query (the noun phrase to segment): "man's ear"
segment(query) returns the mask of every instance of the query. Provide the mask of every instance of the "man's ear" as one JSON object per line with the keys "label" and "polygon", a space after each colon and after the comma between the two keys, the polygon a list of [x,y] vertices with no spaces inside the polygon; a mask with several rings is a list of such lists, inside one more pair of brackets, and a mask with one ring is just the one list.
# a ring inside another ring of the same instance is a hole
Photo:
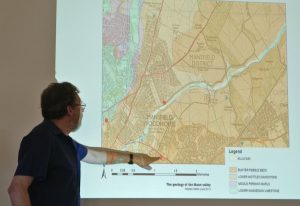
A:
{"label": "man's ear", "polygon": [[67,115],[68,115],[72,116],[74,112],[74,108],[70,105],[68,105],[67,108]]}

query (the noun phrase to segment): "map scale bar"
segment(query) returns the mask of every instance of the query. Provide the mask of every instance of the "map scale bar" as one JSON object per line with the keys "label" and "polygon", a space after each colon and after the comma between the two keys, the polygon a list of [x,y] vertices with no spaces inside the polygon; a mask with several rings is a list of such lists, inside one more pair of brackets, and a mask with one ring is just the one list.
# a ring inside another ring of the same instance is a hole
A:
{"label": "map scale bar", "polygon": [[209,176],[209,174],[203,173],[112,173],[113,176]]}

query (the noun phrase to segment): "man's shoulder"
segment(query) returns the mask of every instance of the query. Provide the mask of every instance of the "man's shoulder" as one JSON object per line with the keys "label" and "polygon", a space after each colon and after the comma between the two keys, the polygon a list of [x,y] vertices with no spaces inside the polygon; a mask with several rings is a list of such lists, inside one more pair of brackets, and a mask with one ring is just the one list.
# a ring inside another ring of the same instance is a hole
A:
{"label": "man's shoulder", "polygon": [[43,140],[50,138],[52,136],[53,132],[50,127],[48,122],[44,120],[33,128],[23,139],[26,140],[33,140],[38,138],[39,139],[45,139]]}

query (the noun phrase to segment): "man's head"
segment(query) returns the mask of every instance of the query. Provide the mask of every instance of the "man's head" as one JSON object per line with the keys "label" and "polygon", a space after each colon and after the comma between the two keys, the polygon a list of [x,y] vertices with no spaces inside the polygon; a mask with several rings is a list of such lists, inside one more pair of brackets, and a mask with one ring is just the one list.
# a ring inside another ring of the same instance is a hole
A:
{"label": "man's head", "polygon": [[72,130],[76,130],[79,126],[81,121],[82,111],[81,106],[82,104],[79,95],[78,96],[79,90],[75,86],[70,83],[66,82],[60,83],[52,83],[42,92],[41,99],[41,103],[42,115],[45,119],[56,120],[62,119],[67,117],[72,127]]}

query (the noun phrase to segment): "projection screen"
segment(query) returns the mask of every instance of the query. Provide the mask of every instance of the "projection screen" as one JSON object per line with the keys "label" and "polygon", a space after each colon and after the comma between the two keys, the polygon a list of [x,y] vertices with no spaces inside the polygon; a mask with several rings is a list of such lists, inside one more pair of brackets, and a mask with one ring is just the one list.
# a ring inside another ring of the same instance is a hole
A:
{"label": "projection screen", "polygon": [[82,144],[143,153],[160,157],[159,161],[152,165],[152,170],[145,170],[133,165],[122,164],[112,165],[95,165],[81,164],[81,198],[212,198],[245,199],[300,199],[300,169],[299,161],[300,153],[300,135],[297,125],[300,101],[297,79],[300,75],[298,68],[299,28],[298,24],[300,3],[294,0],[264,1],[152,0],[139,1],[129,0],[90,0],[86,1],[74,0],[57,0],[56,63],[56,78],[58,82],[67,81],[72,82],[79,88],[81,98],[87,105],[80,130],[70,135]]}

